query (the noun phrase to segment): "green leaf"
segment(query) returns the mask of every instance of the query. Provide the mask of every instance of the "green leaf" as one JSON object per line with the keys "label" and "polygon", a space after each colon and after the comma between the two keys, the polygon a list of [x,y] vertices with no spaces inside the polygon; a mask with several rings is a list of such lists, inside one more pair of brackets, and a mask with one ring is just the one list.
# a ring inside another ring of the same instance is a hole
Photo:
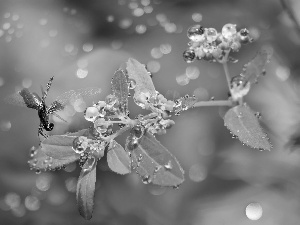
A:
{"label": "green leaf", "polygon": [[182,111],[185,111],[191,108],[193,108],[194,104],[199,100],[197,98],[193,96],[194,97],[190,97],[189,95],[184,96],[186,97],[182,97],[174,101],[175,103],[174,109],[175,115],[179,115]]}
{"label": "green leaf", "polygon": [[83,167],[79,177],[78,179],[76,197],[79,211],[80,215],[86,219],[86,220],[90,220],[92,217],[94,202],[95,183],[96,181],[96,164],[97,164],[94,158],[91,159],[86,161],[86,162]]}
{"label": "green leaf", "polygon": [[261,49],[257,54],[248,64],[244,65],[243,71],[240,75],[245,78],[245,82],[246,84],[249,80],[250,83],[256,83],[258,78],[262,75],[266,74],[265,73],[265,67],[268,62],[269,62],[272,55],[272,51],[269,49]]}
{"label": "green leaf", "polygon": [[128,154],[120,144],[113,140],[108,149],[107,156],[107,160],[109,168],[116,173],[124,175],[125,174],[131,173],[131,162],[130,158]]}
{"label": "green leaf", "polygon": [[263,130],[260,125],[258,119],[255,115],[253,111],[245,104],[243,105],[239,105],[232,108],[228,110],[224,117],[224,122],[226,127],[230,130],[233,135],[237,136],[242,143],[247,145],[253,148],[256,148],[260,150],[271,150],[272,146],[267,135]]}
{"label": "green leaf", "polygon": [[135,96],[137,97],[142,93],[149,93],[150,96],[154,96],[156,95],[156,91],[153,83],[149,73],[146,69],[144,65],[137,61],[137,60],[130,58],[127,63],[127,65],[126,69],[128,73],[129,79],[134,80],[136,85],[134,89],[135,91]]}
{"label": "green leaf", "polygon": [[112,91],[114,95],[115,96],[116,96],[118,100],[120,105],[120,109],[121,113],[127,115],[128,109],[128,101],[129,89],[126,76],[125,75],[124,71],[123,71],[120,69],[115,72],[111,82],[112,86]]}
{"label": "green leaf", "polygon": [[66,165],[71,163],[75,161],[79,158],[79,154],[78,157],[72,157],[60,160],[61,159],[55,159],[45,154],[44,151],[43,152],[40,146],[39,147],[35,149],[31,149],[32,159],[28,161],[29,164],[32,169],[37,170],[55,170],[60,169]]}
{"label": "green leaf", "polygon": [[127,138],[126,146],[126,150],[131,153],[132,165],[132,169],[135,169],[137,173],[141,176],[144,183],[152,183],[157,185],[166,186],[171,186],[176,187],[181,184],[184,180],[184,172],[176,158],[151,134],[149,132],[145,132],[143,136],[136,141],[132,135]]}
{"label": "green leaf", "polygon": [[59,159],[61,160],[73,158],[76,159],[78,158],[78,154],[73,150],[72,145],[73,147],[73,143],[74,139],[78,136],[58,135],[52,135],[54,136],[50,136],[41,143],[42,151],[47,155],[55,159]]}

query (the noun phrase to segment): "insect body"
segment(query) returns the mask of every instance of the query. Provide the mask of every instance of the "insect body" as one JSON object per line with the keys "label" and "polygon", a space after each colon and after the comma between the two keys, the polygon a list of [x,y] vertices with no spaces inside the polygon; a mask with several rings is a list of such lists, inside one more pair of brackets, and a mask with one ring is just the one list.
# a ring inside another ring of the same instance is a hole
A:
{"label": "insect body", "polygon": [[56,100],[48,107],[45,102],[54,77],[51,77],[46,86],[45,92],[41,86],[42,93],[42,97],[35,93],[31,93],[27,88],[23,88],[22,90],[17,93],[6,98],[5,101],[11,104],[28,107],[37,110],[40,121],[40,124],[38,130],[38,136],[41,135],[46,138],[49,137],[43,131],[51,131],[54,127],[53,123],[49,122],[49,118],[51,114],[57,117],[63,121],[67,122],[56,113],[56,112],[60,111],[64,109],[66,104],[71,100],[75,100],[82,97],[89,97],[100,93],[102,89],[98,88],[85,88],[76,90],[73,90],[66,92],[62,95],[56,98]]}

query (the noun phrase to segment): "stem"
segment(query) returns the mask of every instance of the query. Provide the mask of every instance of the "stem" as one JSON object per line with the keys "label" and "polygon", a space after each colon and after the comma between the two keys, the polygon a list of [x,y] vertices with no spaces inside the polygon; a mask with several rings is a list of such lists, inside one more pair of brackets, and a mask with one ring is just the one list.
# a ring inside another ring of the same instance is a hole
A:
{"label": "stem", "polygon": [[235,104],[230,100],[220,100],[216,101],[200,101],[194,104],[194,107],[212,106],[232,106]]}
{"label": "stem", "polygon": [[229,50],[224,57],[223,61],[221,62],[223,66],[224,71],[226,76],[227,84],[230,91],[231,88],[231,77],[228,69],[228,65],[227,62],[228,56],[230,52]]}
{"label": "stem", "polygon": [[284,0],[280,0],[281,4],[283,8],[288,14],[291,19],[295,23],[297,31],[298,31],[299,34],[300,32],[300,25],[297,19],[292,10],[290,5]]}

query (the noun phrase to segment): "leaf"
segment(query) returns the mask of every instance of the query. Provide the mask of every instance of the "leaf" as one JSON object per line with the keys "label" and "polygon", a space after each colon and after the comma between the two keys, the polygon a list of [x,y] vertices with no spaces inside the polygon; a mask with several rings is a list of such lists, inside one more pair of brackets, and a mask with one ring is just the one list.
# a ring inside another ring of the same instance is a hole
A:
{"label": "leaf", "polygon": [[263,130],[260,125],[257,117],[255,116],[253,111],[245,104],[243,105],[239,105],[232,108],[228,110],[224,117],[224,122],[226,127],[230,130],[233,135],[237,136],[242,143],[247,145],[253,148],[256,148],[260,150],[271,150],[272,146],[267,135]]}
{"label": "leaf", "polygon": [[185,111],[189,109],[189,108],[193,108],[194,104],[199,100],[197,98],[193,96],[194,97],[190,97],[189,95],[184,96],[186,97],[182,97],[176,100],[175,99],[175,104],[174,109],[175,115],[179,115],[182,111]]}
{"label": "leaf", "polygon": [[74,161],[79,158],[79,155],[72,149],[74,139],[78,136],[60,135],[52,135],[54,136],[50,136],[41,143],[41,147],[43,152],[47,155],[55,159],[61,159],[59,160],[70,159],[74,159]]}
{"label": "leaf", "polygon": [[[90,220],[92,217],[94,202],[95,183],[96,181],[96,164],[95,160],[87,160],[83,167],[83,168],[78,179],[76,197],[79,211],[80,215],[86,219],[86,220]],[[85,168],[90,168],[88,169],[83,169]]]}
{"label": "leaf", "polygon": [[125,75],[123,70],[122,72],[121,68],[114,73],[114,75],[112,79],[112,91],[114,95],[115,96],[117,97],[120,105],[120,110],[123,114],[127,115],[128,109],[128,101],[129,89],[126,76]]}
{"label": "leaf", "polygon": [[243,71],[240,75],[246,79],[245,83],[249,81],[251,83],[256,83],[258,78],[265,73],[265,67],[268,62],[269,62],[272,55],[272,51],[269,49],[261,49],[257,54],[249,63],[245,65]]}
{"label": "leaf", "polygon": [[125,174],[131,173],[131,162],[130,158],[128,154],[120,144],[115,141],[113,141],[113,142],[109,147],[107,154],[107,160],[109,168],[116,173],[124,175]]}
{"label": "leaf", "polygon": [[156,91],[153,83],[148,71],[146,70],[145,65],[141,64],[141,63],[134,59],[130,58],[127,63],[127,65],[126,69],[128,73],[129,78],[135,81],[136,85],[135,89],[134,87],[136,97],[140,95],[142,93],[149,93],[150,96],[154,96],[156,95]]}
{"label": "leaf", "polygon": [[30,168],[31,168],[38,171],[39,170],[53,170],[60,169],[66,165],[71,163],[77,160],[79,158],[73,158],[73,157],[65,159],[59,160],[61,159],[55,159],[47,155],[42,151],[40,145],[39,147],[35,149],[31,149],[33,155],[32,159],[28,161]]}
{"label": "leaf", "polygon": [[171,186],[176,187],[181,184],[184,180],[184,172],[176,158],[152,135],[147,131],[138,141],[137,145],[132,135],[127,138],[126,147],[127,151],[131,152],[132,166],[136,171],[142,178],[144,183],[152,183],[157,185],[166,186]]}

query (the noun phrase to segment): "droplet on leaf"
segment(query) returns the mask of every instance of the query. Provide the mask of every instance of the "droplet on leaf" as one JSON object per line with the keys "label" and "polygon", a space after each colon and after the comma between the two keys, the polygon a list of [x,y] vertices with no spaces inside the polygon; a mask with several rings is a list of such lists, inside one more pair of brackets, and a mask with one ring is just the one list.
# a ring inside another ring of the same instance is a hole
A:
{"label": "droplet on leaf", "polygon": [[262,216],[263,211],[262,207],[259,203],[256,202],[248,204],[245,211],[246,211],[246,216],[249,218],[247,219],[253,220],[257,220],[261,218]]}

